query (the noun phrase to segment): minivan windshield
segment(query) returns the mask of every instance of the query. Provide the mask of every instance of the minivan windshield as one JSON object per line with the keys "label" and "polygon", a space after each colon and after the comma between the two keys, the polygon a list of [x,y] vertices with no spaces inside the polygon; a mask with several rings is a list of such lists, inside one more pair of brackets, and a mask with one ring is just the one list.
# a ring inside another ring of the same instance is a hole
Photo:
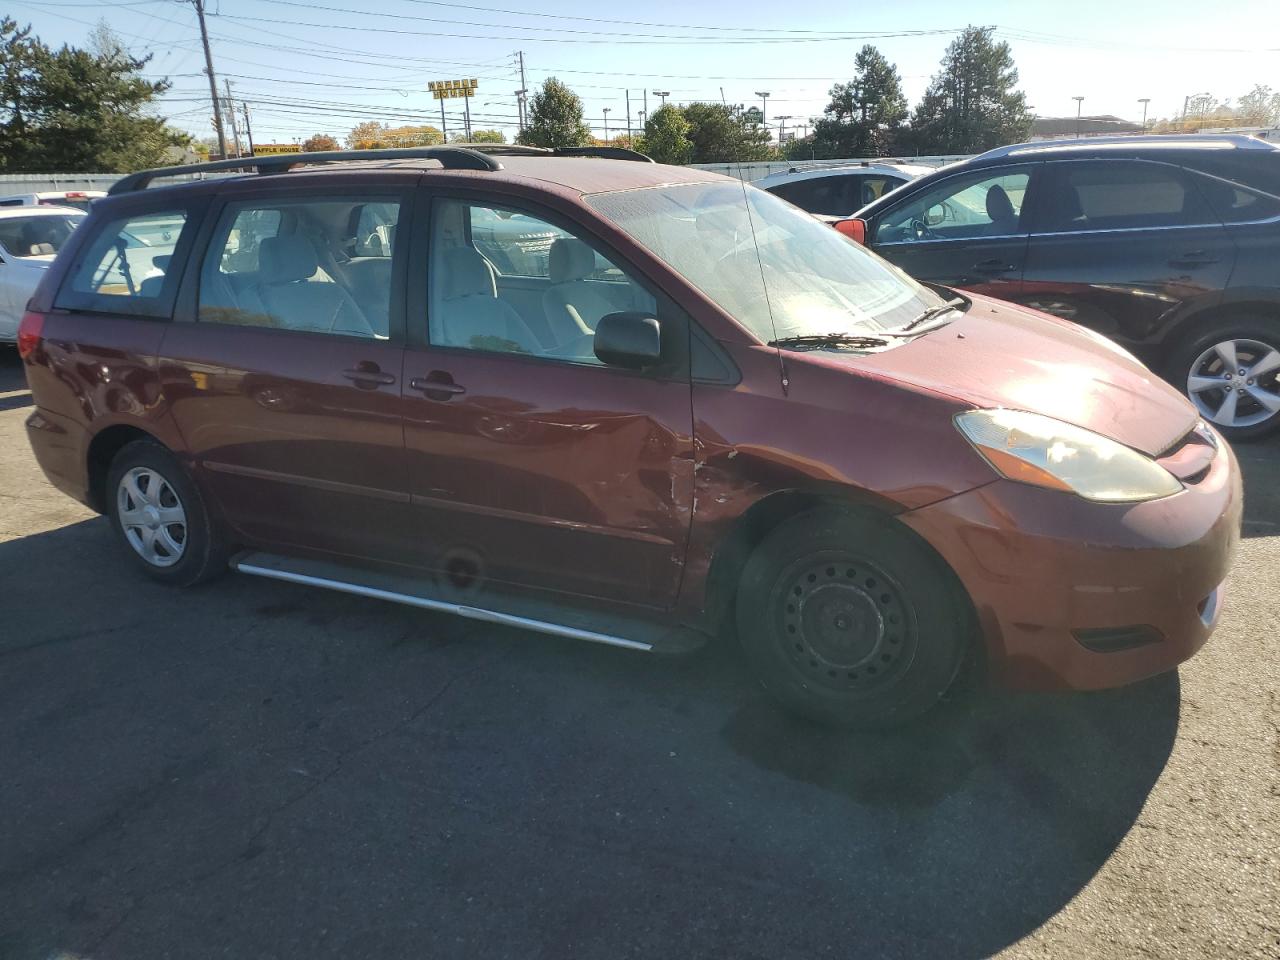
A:
{"label": "minivan windshield", "polygon": [[767,192],[748,185],[721,181],[657,187],[586,197],[588,203],[679,273],[763,341],[842,333],[872,334],[904,327],[945,302],[941,297],[820,221]]}

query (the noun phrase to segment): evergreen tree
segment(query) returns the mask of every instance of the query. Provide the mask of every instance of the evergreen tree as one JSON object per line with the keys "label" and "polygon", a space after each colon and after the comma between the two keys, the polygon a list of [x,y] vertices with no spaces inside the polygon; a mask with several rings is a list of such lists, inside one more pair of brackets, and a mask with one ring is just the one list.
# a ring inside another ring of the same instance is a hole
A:
{"label": "evergreen tree", "polygon": [[873,45],[865,45],[856,56],[854,78],[847,83],[836,83],[830,91],[831,100],[823,117],[815,122],[814,142],[806,147],[806,154],[819,158],[870,157],[887,155],[895,149],[902,125],[909,112],[897,70]]}
{"label": "evergreen tree", "polygon": [[1008,43],[992,41],[993,27],[970,26],[949,46],[941,62],[941,69],[933,78],[912,119],[911,140],[917,151],[926,154],[970,154],[1026,139],[1032,119],[1023,93],[1016,90],[1018,75]]}
{"label": "evergreen tree", "polygon": [[583,105],[581,99],[563,83],[554,77],[549,77],[530,101],[527,126],[517,139],[520,144],[548,148],[586,146],[592,142],[590,129],[583,119]]}

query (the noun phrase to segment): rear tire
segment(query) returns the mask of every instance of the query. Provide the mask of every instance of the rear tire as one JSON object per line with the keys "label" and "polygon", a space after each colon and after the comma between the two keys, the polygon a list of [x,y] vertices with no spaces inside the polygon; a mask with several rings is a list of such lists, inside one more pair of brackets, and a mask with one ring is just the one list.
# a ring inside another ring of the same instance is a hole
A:
{"label": "rear tire", "polygon": [[822,723],[850,728],[876,729],[899,725],[930,711],[950,688],[969,652],[974,631],[970,603],[949,568],[924,542],[889,518],[825,508],[787,522],[767,535],[748,559],[737,594],[737,622],[740,641],[757,678],[774,697],[791,710]]}
{"label": "rear tire", "polygon": [[153,579],[176,586],[192,586],[224,573],[229,552],[227,542],[214,522],[199,490],[175,456],[151,439],[128,443],[114,456],[108,474],[105,495],[110,520],[130,558]]}
{"label": "rear tire", "polygon": [[[1280,429],[1280,318],[1241,315],[1208,322],[1196,330],[1171,353],[1167,374],[1169,381],[1189,398],[1201,414],[1231,442],[1247,442],[1259,439]],[[1225,361],[1232,357],[1236,360],[1229,370]]]}

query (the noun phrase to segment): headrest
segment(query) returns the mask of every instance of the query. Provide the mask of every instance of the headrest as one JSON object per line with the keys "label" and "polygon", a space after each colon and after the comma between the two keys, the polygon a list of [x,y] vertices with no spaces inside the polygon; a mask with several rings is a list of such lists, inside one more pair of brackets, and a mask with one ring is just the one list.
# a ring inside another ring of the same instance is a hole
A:
{"label": "headrest", "polygon": [[458,247],[444,251],[442,264],[444,275],[444,298],[453,299],[469,296],[481,296],[496,298],[497,294],[493,272],[486,260],[474,250],[468,247]]}
{"label": "headrest", "polygon": [[549,268],[549,277],[552,283],[564,283],[583,279],[595,272],[595,253],[586,243],[575,238],[556,238],[550,247]]}
{"label": "headrest", "polygon": [[48,256],[57,253],[52,243],[34,243],[29,246],[29,256]]}
{"label": "headrest", "polygon": [[314,275],[319,267],[315,249],[305,237],[293,234],[263,238],[259,250],[259,273],[267,283],[282,283],[308,279]]}
{"label": "headrest", "polygon": [[992,222],[1002,222],[1016,219],[1017,215],[1005,190],[997,184],[989,189],[986,196],[986,212]]}

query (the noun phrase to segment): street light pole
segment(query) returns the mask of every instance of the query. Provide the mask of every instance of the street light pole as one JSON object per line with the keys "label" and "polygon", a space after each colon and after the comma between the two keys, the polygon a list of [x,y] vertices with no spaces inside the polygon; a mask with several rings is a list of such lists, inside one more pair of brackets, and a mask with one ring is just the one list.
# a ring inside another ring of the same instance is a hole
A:
{"label": "street light pole", "polygon": [[1085,98],[1084,96],[1075,96],[1071,98],[1077,102],[1077,112],[1075,136],[1079,138],[1081,134],[1081,115],[1082,103]]}
{"label": "street light pole", "polygon": [[1143,105],[1142,128],[1142,132],[1145,134],[1147,127],[1148,106],[1150,102],[1150,98],[1141,98],[1137,101]]}
{"label": "street light pole", "polygon": [[611,107],[603,107],[604,125],[604,139],[606,146],[609,142],[608,125],[608,115],[611,111]]}
{"label": "street light pole", "polygon": [[670,95],[670,91],[664,91],[654,90],[655,95],[661,98],[662,102],[661,106],[665,107],[665,103],[666,97]]}

